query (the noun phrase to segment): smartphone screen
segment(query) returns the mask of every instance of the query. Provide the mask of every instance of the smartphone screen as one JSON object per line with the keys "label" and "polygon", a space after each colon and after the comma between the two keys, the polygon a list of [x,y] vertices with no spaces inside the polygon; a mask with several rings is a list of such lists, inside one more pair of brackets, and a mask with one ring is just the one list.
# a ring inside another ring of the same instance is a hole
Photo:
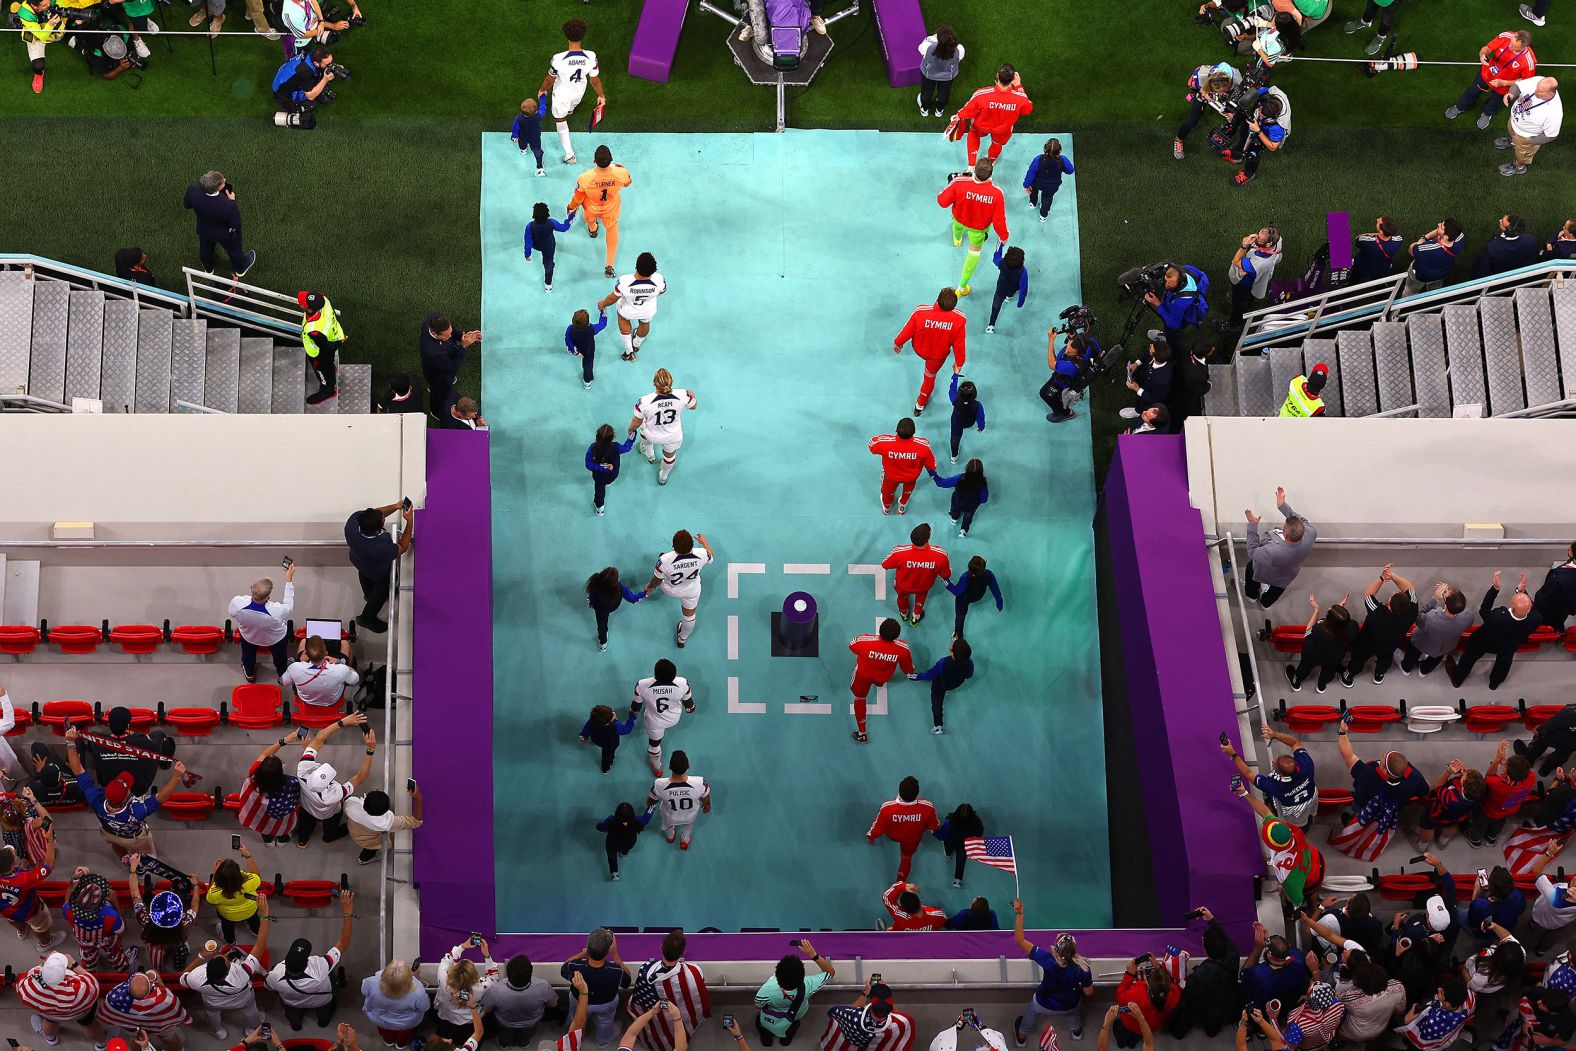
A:
{"label": "smartphone screen", "polygon": [[732,1029],[735,1023],[732,1015],[724,1015],[722,1021],[724,1029]]}
{"label": "smartphone screen", "polygon": [[40,823],[41,830],[47,832],[52,828],[52,817],[45,817]]}
{"label": "smartphone screen", "polygon": [[360,729],[364,737],[364,738],[370,736],[372,732],[372,728],[370,721],[360,725]]}
{"label": "smartphone screen", "polygon": [[794,939],[789,941],[790,946],[796,948],[802,948],[802,941],[798,939]]}
{"label": "smartphone screen", "polygon": [[287,570],[293,566],[293,558],[287,555],[282,560],[282,567]]}
{"label": "smartphone screen", "polygon": [[401,505],[404,510],[411,510],[413,506],[412,501],[407,497],[402,499]]}
{"label": "smartphone screen", "polygon": [[299,726],[296,731],[296,736],[298,740],[305,740],[308,735],[308,728],[304,726]]}
{"label": "smartphone screen", "polygon": [[232,850],[237,851],[241,850],[241,836],[238,834],[232,834],[230,838]]}
{"label": "smartphone screen", "polygon": [[412,777],[408,777],[406,784],[408,793],[415,793],[417,790],[417,781]]}

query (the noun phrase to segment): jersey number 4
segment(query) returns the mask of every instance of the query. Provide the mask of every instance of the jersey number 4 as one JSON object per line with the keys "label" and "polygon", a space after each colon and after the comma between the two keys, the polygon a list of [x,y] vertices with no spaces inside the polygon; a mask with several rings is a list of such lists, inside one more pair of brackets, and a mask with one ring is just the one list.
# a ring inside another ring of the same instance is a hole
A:
{"label": "jersey number 4", "polygon": [[572,83],[580,83],[583,79],[583,70],[576,68],[572,72],[568,79]]}

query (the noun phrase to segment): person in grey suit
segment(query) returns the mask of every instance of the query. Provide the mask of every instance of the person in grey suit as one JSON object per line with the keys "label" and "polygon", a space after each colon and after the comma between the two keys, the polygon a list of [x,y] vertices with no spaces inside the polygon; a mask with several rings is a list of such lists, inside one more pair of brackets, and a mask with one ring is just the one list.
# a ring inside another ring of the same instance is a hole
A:
{"label": "person in grey suit", "polygon": [[1474,613],[1468,609],[1465,595],[1458,589],[1440,581],[1435,586],[1433,600],[1423,607],[1407,643],[1401,669],[1402,675],[1408,675],[1416,668],[1426,677],[1459,645],[1462,633],[1474,622]]}
{"label": "person in grey suit", "polygon": [[1317,531],[1306,518],[1295,513],[1285,500],[1285,489],[1278,487],[1276,491],[1277,508],[1285,518],[1283,527],[1259,531],[1261,518],[1250,509],[1244,511],[1249,526],[1247,542],[1249,561],[1243,586],[1246,597],[1258,601],[1265,610],[1273,605],[1296,578],[1317,537]]}

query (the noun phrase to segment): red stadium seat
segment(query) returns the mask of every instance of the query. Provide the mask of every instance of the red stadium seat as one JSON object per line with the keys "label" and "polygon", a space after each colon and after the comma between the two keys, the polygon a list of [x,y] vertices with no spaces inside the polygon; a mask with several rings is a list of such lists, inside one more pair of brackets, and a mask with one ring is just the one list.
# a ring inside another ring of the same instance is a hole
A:
{"label": "red stadium seat", "polygon": [[1521,711],[1513,705],[1487,704],[1467,708],[1463,725],[1471,733],[1496,734],[1501,733],[1508,724],[1521,718]]}
{"label": "red stadium seat", "polygon": [[36,889],[40,899],[52,907],[59,908],[65,903],[71,886],[70,881],[64,880],[44,880],[36,884]]}
{"label": "red stadium seat", "polygon": [[129,880],[113,880],[108,882],[112,891],[115,895],[120,908],[125,912],[130,912],[131,893]]}
{"label": "red stadium seat", "polygon": [[1318,809],[1322,813],[1338,810],[1351,805],[1354,801],[1354,793],[1348,788],[1320,787],[1318,791]]}
{"label": "red stadium seat", "polygon": [[1537,874],[1529,872],[1513,874],[1513,882],[1515,886],[1529,895],[1537,893]]}
{"label": "red stadium seat", "polygon": [[33,723],[31,712],[24,708],[14,707],[15,724],[12,729],[6,732],[4,736],[10,737],[22,735]]}
{"label": "red stadium seat", "polygon": [[17,656],[34,652],[41,640],[41,634],[36,627],[29,625],[0,625],[0,654],[4,654]]}
{"label": "red stadium seat", "polygon": [[145,731],[155,725],[158,721],[157,712],[153,709],[138,707],[127,708],[130,713],[130,730],[135,731]]}
{"label": "red stadium seat", "polygon": [[1465,651],[1469,639],[1472,633],[1477,629],[1478,625],[1471,625],[1462,632],[1461,638],[1456,648],[1456,653],[1461,653]]}
{"label": "red stadium seat", "polygon": [[176,791],[164,802],[158,812],[171,819],[186,822],[193,822],[205,820],[212,814],[215,805],[212,793]]}
{"label": "red stadium seat", "polygon": [[224,631],[221,627],[202,625],[186,625],[172,628],[170,641],[178,645],[184,653],[199,655],[207,655],[217,653],[225,641]]}
{"label": "red stadium seat", "polygon": [[1535,730],[1562,710],[1565,705],[1557,704],[1528,705],[1523,721],[1528,729]]}
{"label": "red stadium seat", "polygon": [[58,625],[49,627],[47,641],[51,644],[58,646],[61,652],[67,654],[86,654],[94,652],[103,639],[102,628],[90,625]]}
{"label": "red stadium seat", "polygon": [[63,736],[66,731],[65,726],[67,721],[80,726],[91,724],[95,721],[93,706],[89,702],[81,700],[51,700],[43,703],[37,721],[40,725],[47,726],[57,735]]}
{"label": "red stadium seat", "polygon": [[1524,643],[1518,646],[1517,653],[1535,652],[1546,644],[1559,641],[1564,637],[1562,632],[1548,625],[1542,625],[1535,629]]}
{"label": "red stadium seat", "polygon": [[1294,734],[1317,732],[1340,719],[1340,712],[1335,706],[1319,704],[1304,704],[1288,707],[1285,720],[1288,731]]}
{"label": "red stadium seat", "polygon": [[241,805],[240,800],[240,793],[228,793],[224,798],[222,805],[225,810],[234,813],[238,813]]}
{"label": "red stadium seat", "polygon": [[1436,887],[1433,879],[1429,873],[1399,873],[1379,876],[1377,889],[1382,899],[1393,901],[1410,901],[1420,893],[1432,893]]}
{"label": "red stadium seat", "polygon": [[314,729],[319,729],[335,723],[346,714],[344,701],[332,706],[324,706],[309,704],[297,700],[296,704],[291,707],[290,720],[292,725]]}
{"label": "red stadium seat", "polygon": [[1458,896],[1463,900],[1470,899],[1476,889],[1477,877],[1475,873],[1461,873],[1451,875],[1457,887]]}
{"label": "red stadium seat", "polygon": [[1300,654],[1305,636],[1305,629],[1299,625],[1282,625],[1273,628],[1270,633],[1269,640],[1276,652],[1287,654]]}
{"label": "red stadium seat", "polygon": [[130,655],[145,655],[154,653],[164,643],[164,633],[162,628],[156,625],[142,624],[118,625],[111,629],[109,642],[120,646],[123,652]]}
{"label": "red stadium seat", "polygon": [[[1564,642],[1565,649],[1569,652],[1576,652],[1576,626],[1574,626],[1566,631]],[[0,652],[5,652],[2,645],[0,647]]]}
{"label": "red stadium seat", "polygon": [[193,737],[209,736],[220,723],[220,714],[217,710],[200,706],[166,709],[164,722],[182,736]]}
{"label": "red stadium seat", "polygon": [[1545,975],[1548,965],[1548,961],[1528,961],[1525,968],[1524,975],[1525,982],[1528,986],[1539,984]]}
{"label": "red stadium seat", "polygon": [[298,879],[288,881],[284,884],[283,895],[293,905],[300,908],[326,908],[334,902],[333,894],[339,887],[338,881]]}
{"label": "red stadium seat", "polygon": [[232,691],[228,720],[229,724],[249,729],[269,729],[280,725],[282,701],[281,691],[278,685],[260,684],[239,684]]}
{"label": "red stadium seat", "polygon": [[1349,731],[1355,733],[1371,733],[1378,732],[1390,723],[1400,722],[1402,715],[1397,708],[1387,705],[1352,705],[1347,710],[1350,716]]}

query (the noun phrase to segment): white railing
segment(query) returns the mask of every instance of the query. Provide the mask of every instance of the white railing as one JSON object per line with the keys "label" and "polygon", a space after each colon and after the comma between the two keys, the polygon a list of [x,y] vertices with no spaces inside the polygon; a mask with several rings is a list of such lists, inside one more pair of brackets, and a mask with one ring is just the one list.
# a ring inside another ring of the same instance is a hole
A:
{"label": "white railing", "polygon": [[226,278],[198,269],[183,267],[182,272],[186,282],[188,303],[193,317],[209,317],[241,326],[259,329],[275,337],[283,335],[299,342],[302,310],[296,297],[244,282],[237,278]]}
{"label": "white railing", "polygon": [[71,406],[58,402],[29,395],[12,394],[8,395],[0,395],[0,412],[61,413],[71,413]]}
{"label": "white railing", "polygon": [[128,299],[139,305],[162,307],[187,315],[187,301],[178,295],[143,284],[49,259],[28,254],[0,253],[0,270],[20,270],[31,276],[35,275],[61,281],[77,288],[100,291],[111,298]]}
{"label": "white railing", "polygon": [[1437,310],[1451,303],[1474,303],[1487,295],[1507,292],[1520,287],[1552,287],[1576,276],[1576,261],[1542,262],[1494,276],[1472,280],[1409,296],[1401,296],[1407,276],[1406,272],[1369,282],[1337,288],[1293,302],[1270,305],[1246,314],[1243,329],[1235,348],[1237,352],[1259,353],[1272,346],[1297,343],[1321,333],[1399,319],[1411,313]]}

